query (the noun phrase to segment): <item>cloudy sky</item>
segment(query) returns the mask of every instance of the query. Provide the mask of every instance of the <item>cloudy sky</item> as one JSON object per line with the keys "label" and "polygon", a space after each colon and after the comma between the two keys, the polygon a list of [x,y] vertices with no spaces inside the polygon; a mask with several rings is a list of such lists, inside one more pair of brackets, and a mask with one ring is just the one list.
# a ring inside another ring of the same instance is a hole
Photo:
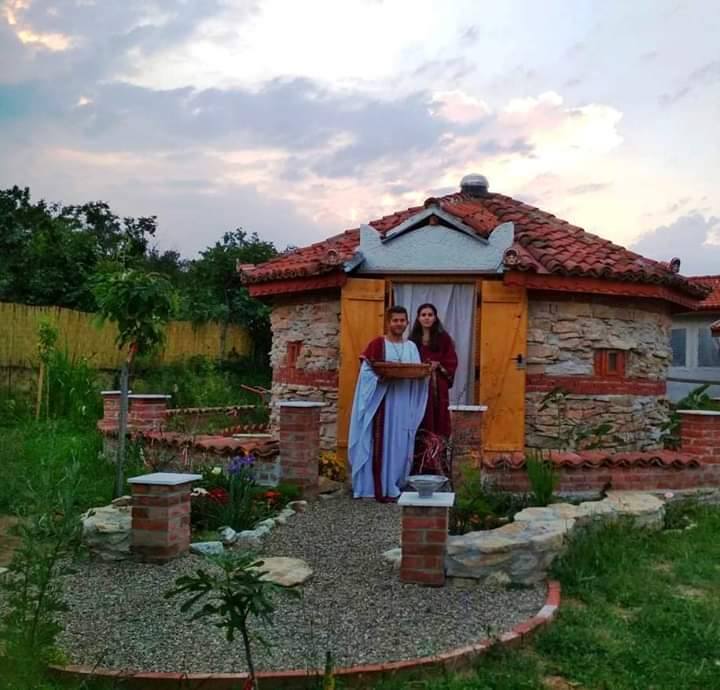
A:
{"label": "cloudy sky", "polygon": [[30,186],[35,196],[72,203],[102,198],[121,214],[159,216],[159,245],[190,255],[239,225],[283,246],[306,244],[392,211],[456,189],[465,172],[485,173],[493,190],[521,198],[606,237],[659,259],[682,258],[682,273],[720,273],[720,16],[716,0],[565,0],[480,2],[469,0],[0,0],[0,186]]}

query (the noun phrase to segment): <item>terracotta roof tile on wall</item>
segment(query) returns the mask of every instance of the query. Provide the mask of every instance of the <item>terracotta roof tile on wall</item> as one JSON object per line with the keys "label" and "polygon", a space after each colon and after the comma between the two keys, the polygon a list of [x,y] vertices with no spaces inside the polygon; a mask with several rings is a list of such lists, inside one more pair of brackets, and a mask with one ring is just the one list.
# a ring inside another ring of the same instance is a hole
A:
{"label": "terracotta roof tile on wall", "polygon": [[[515,248],[518,253],[518,261],[512,270],[668,285],[695,297],[703,297],[709,290],[703,284],[695,283],[672,271],[668,264],[649,259],[584,230],[535,207],[501,194],[489,193],[481,198],[460,192],[429,200],[486,238],[500,223],[513,222],[515,227]],[[241,272],[244,283],[253,283],[317,275],[340,270],[343,262],[351,258],[359,246],[359,229],[354,229],[264,263],[252,269],[248,267]],[[369,224],[382,234],[386,233],[422,210],[421,205],[383,217]]]}
{"label": "terracotta roof tile on wall", "polygon": [[720,275],[712,276],[695,276],[688,278],[692,284],[704,286],[711,288],[712,292],[699,304],[698,309],[710,311],[720,311]]}
{"label": "terracotta roof tile on wall", "polygon": [[249,283],[255,283],[319,275],[332,272],[341,269],[343,263],[351,259],[359,245],[359,229],[353,229],[309,246],[301,248],[274,258],[251,269],[245,267],[241,271],[242,282]]}

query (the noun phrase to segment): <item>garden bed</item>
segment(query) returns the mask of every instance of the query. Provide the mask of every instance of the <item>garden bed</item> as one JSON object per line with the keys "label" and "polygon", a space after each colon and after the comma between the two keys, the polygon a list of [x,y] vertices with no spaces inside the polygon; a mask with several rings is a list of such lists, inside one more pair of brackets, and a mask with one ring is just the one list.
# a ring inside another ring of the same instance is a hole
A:
{"label": "garden bed", "polygon": [[[507,631],[520,622],[535,615],[545,601],[545,586],[516,590],[492,589],[460,580],[437,589],[402,584],[380,553],[399,542],[400,523],[399,506],[342,498],[319,501],[269,536],[263,547],[263,555],[298,557],[308,562],[315,575],[302,587],[303,597],[298,600],[278,594],[274,627],[260,630],[273,646],[268,650],[256,645],[257,663],[260,670],[321,668],[327,650],[332,651],[337,666],[378,663],[433,655]],[[197,557],[189,556],[162,567],[129,562],[115,564],[84,562],[64,581],[68,609],[60,644],[73,662],[118,669],[184,672],[235,672],[245,670],[240,644],[227,644],[220,630],[199,622],[190,624],[177,605],[163,599],[162,594],[171,588],[176,577],[209,564]]]}

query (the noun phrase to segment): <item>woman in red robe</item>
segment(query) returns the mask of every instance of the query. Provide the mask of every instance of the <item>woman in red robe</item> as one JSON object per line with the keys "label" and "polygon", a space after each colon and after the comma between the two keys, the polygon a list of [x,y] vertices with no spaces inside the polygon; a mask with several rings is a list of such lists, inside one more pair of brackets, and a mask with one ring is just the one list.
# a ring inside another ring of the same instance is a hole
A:
{"label": "woman in red robe", "polygon": [[418,308],[416,319],[409,338],[416,344],[423,362],[432,363],[432,372],[426,412],[420,428],[442,438],[445,443],[451,434],[449,403],[449,391],[453,384],[458,361],[453,340],[445,330],[437,314],[437,309],[433,304],[425,303]]}

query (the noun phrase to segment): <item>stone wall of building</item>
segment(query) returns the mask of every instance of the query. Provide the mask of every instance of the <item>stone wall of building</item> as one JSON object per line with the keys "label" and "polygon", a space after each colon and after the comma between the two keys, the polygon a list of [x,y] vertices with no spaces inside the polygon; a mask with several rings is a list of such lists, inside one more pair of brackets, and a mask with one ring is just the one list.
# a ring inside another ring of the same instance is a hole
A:
{"label": "stone wall of building", "polygon": [[273,371],[271,423],[271,432],[277,435],[279,412],[276,403],[282,400],[308,400],[326,402],[327,406],[321,409],[320,418],[321,450],[335,451],[338,395],[338,377],[340,338],[340,294],[305,294],[300,298],[285,300],[273,305],[271,319],[273,342],[270,359]]}
{"label": "stone wall of building", "polygon": [[[670,340],[671,316],[666,306],[646,301],[632,301],[609,298],[573,298],[554,295],[532,296],[529,303],[526,409],[526,446],[537,448],[578,448],[577,440],[585,430],[604,422],[613,426],[603,437],[603,446],[624,450],[655,449],[661,447],[660,433],[669,411],[665,397],[667,372],[671,361]],[[610,376],[598,371],[596,353],[603,350],[620,351],[625,360],[623,376]],[[547,401],[551,391],[558,387],[568,392],[563,398]]]}

